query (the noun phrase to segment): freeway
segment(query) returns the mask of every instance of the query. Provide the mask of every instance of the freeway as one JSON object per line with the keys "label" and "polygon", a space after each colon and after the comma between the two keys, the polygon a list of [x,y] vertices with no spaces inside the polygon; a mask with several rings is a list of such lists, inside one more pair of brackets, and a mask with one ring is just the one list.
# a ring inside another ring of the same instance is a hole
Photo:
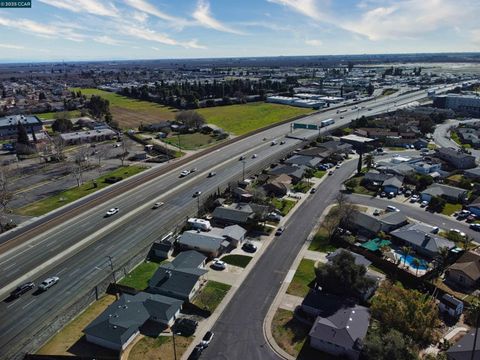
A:
{"label": "freeway", "polygon": [[[180,170],[168,173],[91,209],[76,216],[0,256],[0,270],[2,274],[0,281],[0,293],[4,296],[16,285],[26,280],[42,281],[45,276],[58,275],[61,279],[58,285],[43,294],[28,294],[16,301],[0,303],[0,358],[10,358],[35,348],[40,343],[31,341],[37,333],[62,314],[62,310],[88,294],[96,284],[109,276],[107,256],[112,256],[114,267],[118,268],[136,253],[162,235],[178,226],[186,217],[196,212],[197,201],[191,197],[194,191],[203,191],[202,198],[232,181],[240,179],[243,169],[243,163],[238,161],[238,156],[244,153],[248,155],[245,167],[246,173],[257,172],[268,163],[274,161],[299,145],[301,140],[287,139],[285,145],[270,146],[269,141],[263,142],[264,137],[270,139],[284,137],[290,131],[290,124],[284,124],[247,138],[195,160],[188,168],[197,167],[198,171],[191,176],[179,180],[178,174]],[[358,116],[375,114],[390,110],[394,104],[401,105],[423,98],[427,92],[423,90],[407,94],[385,97],[365,104],[365,109],[349,111],[338,115],[331,111],[303,118],[302,123],[317,123],[326,118],[336,118],[335,127],[346,124]],[[109,207],[119,207],[121,212],[110,219],[102,216]],[[165,206],[157,210],[150,210],[154,201],[165,201]],[[312,132],[297,130],[294,134],[300,138],[312,136]],[[218,175],[207,180],[206,173],[214,169]],[[249,157],[254,153],[259,154],[255,160]]]}

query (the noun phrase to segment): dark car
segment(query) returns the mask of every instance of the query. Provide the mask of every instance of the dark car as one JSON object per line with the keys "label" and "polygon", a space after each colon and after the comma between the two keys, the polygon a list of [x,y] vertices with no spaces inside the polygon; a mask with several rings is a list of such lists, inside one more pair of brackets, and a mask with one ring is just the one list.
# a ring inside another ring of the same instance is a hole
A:
{"label": "dark car", "polygon": [[211,331],[207,331],[207,332],[202,339],[202,340],[200,344],[203,348],[209,347],[208,346],[212,340],[214,336],[214,333]]}
{"label": "dark car", "polygon": [[29,291],[33,289],[35,286],[34,282],[29,282],[21,285],[11,292],[10,296],[13,298],[17,298]]}
{"label": "dark car", "polygon": [[316,191],[315,187],[314,189],[313,187],[310,191],[311,194],[314,194]]}
{"label": "dark car", "polygon": [[283,234],[281,233],[283,233],[285,228],[283,227],[279,227],[276,231],[275,236],[279,236]]}
{"label": "dark car", "polygon": [[194,320],[186,318],[181,318],[176,321],[175,326],[175,331],[181,332],[180,333],[184,336],[190,336],[194,334],[196,329],[198,326],[198,322]]}
{"label": "dark car", "polygon": [[474,223],[476,224],[472,224],[469,226],[472,230],[476,231],[480,231],[480,224]]}
{"label": "dark car", "polygon": [[245,252],[254,253],[257,249],[257,247],[252,243],[248,242],[243,244],[242,248]]}
{"label": "dark car", "polygon": [[204,349],[205,348],[201,345],[200,344],[196,345],[194,349],[190,355],[188,359],[191,360],[189,359],[195,360],[193,359],[198,359],[202,353]]}

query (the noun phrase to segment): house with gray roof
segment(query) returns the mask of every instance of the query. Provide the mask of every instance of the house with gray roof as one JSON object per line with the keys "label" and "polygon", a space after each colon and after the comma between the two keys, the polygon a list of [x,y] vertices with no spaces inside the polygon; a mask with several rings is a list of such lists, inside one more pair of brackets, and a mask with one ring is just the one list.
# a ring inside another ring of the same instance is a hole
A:
{"label": "house with gray roof", "polygon": [[205,268],[206,257],[197,251],[191,250],[182,252],[171,262],[161,264],[148,283],[148,291],[154,293],[179,299],[183,301],[191,301],[200,287],[200,283],[207,271]]}
{"label": "house with gray roof", "polygon": [[349,220],[349,227],[362,233],[369,235],[375,235],[382,231],[387,233],[396,229],[408,223],[406,216],[399,212],[386,212],[378,216],[374,216],[360,211],[355,211],[352,216]]}
{"label": "house with gray roof", "polygon": [[435,150],[436,152],[435,156],[445,161],[455,168],[458,169],[468,169],[476,167],[476,161],[475,156],[470,155],[458,150],[443,147]]}
{"label": "house with gray roof", "polygon": [[340,248],[331,253],[327,254],[326,259],[330,262],[342,252],[346,252],[353,256],[356,265],[368,267],[372,263],[362,255]]}
{"label": "house with gray roof", "polygon": [[317,157],[301,155],[295,155],[285,160],[285,164],[293,165],[297,165],[298,166],[303,165],[312,168],[316,168],[321,163],[322,159]]}
{"label": "house with gray roof", "polygon": [[447,185],[441,184],[433,184],[421,192],[421,201],[430,201],[434,197],[440,197],[450,202],[455,203],[463,203],[467,200],[468,191],[464,189]]}
{"label": "house with gray roof", "polygon": [[475,343],[475,335],[477,329],[473,328],[457,342],[448,349],[446,353],[449,360],[472,360],[472,350],[473,352],[473,360],[480,360],[480,342],[478,338]]}
{"label": "house with gray roof", "polygon": [[384,181],[382,185],[383,189],[383,191],[387,193],[387,194],[392,192],[397,195],[399,191],[403,184],[403,179],[405,179],[401,176],[392,176]]}
{"label": "house with gray roof", "polygon": [[358,360],[363,346],[363,342],[368,330],[370,319],[370,314],[368,308],[356,305],[339,308],[330,313],[327,312],[317,317],[309,333],[310,347],[335,356],[343,356],[349,359],[354,360]]}
{"label": "house with gray roof", "polygon": [[124,350],[135,338],[140,332],[141,327],[148,321],[167,327],[172,326],[182,307],[183,301],[177,299],[156,294],[152,294],[141,292],[135,295],[124,294],[86,327],[83,331],[87,341],[113,350],[120,351]]}
{"label": "house with gray roof", "polygon": [[464,172],[464,176],[471,179],[479,179],[480,177],[480,167],[474,167],[476,168],[465,170]]}
{"label": "house with gray roof", "polygon": [[409,246],[416,252],[429,258],[434,258],[438,256],[441,248],[446,248],[450,250],[455,248],[455,243],[447,239],[432,233],[431,234],[432,228],[427,225],[418,223],[416,224],[409,224],[395,230],[390,233],[394,238],[396,240],[407,246]]}
{"label": "house with gray roof", "polygon": [[230,205],[226,205],[215,208],[212,214],[212,218],[216,223],[226,225],[233,225],[235,224],[240,225],[244,225],[254,220],[255,217],[262,218],[267,214],[269,210],[267,206],[260,205],[253,203],[234,203]]}
{"label": "house with gray roof", "polygon": [[278,166],[273,169],[269,170],[268,174],[273,175],[279,175],[284,174],[289,175],[292,179],[292,183],[294,184],[298,183],[302,179],[305,172],[308,167],[304,165],[294,166],[296,165],[284,165],[282,166]]}
{"label": "house with gray roof", "polygon": [[461,288],[471,290],[477,288],[480,281],[480,254],[474,251],[467,251],[453,264],[449,266],[446,272],[446,281]]}
{"label": "house with gray roof", "polygon": [[202,232],[199,230],[193,230],[185,231],[178,240],[178,245],[183,248],[195,250],[206,254],[211,257],[217,257],[227,249],[237,247],[245,238],[246,230],[237,225],[234,225],[223,228],[218,228],[214,227],[208,232]]}

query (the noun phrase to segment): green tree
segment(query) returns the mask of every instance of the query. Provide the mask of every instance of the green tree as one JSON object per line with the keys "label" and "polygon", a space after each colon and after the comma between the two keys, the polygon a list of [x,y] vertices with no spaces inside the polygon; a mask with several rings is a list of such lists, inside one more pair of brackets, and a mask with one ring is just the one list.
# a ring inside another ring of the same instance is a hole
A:
{"label": "green tree", "polygon": [[363,158],[363,163],[366,165],[367,169],[371,169],[373,167],[374,161],[375,159],[373,154],[369,153],[367,155],[366,153],[364,160]]}
{"label": "green tree", "polygon": [[72,130],[73,128],[73,124],[71,121],[71,120],[64,118],[57,118],[52,124],[52,130],[59,133],[68,132]]}
{"label": "green tree", "polygon": [[313,176],[314,178],[315,170],[311,168],[307,168],[303,176],[304,176],[305,179],[307,179],[307,183],[310,183],[310,180]]}
{"label": "green tree", "polygon": [[422,191],[424,190],[433,183],[433,179],[431,176],[427,175],[418,175],[416,178],[416,190],[418,191]]}
{"label": "green tree", "polygon": [[433,299],[428,296],[416,290],[409,290],[404,288],[399,285],[395,285],[388,281],[384,281],[377,291],[375,296],[372,300],[371,310],[372,316],[380,322],[381,330],[386,332],[390,329],[394,329],[408,336],[421,345],[429,344],[437,341],[439,335],[437,329],[440,323],[437,308]]}
{"label": "green tree", "polygon": [[398,331],[393,329],[390,329],[385,333],[378,331],[370,331],[367,335],[361,357],[362,360],[413,360],[418,359],[417,352],[410,339]]}
{"label": "green tree", "polygon": [[433,196],[430,201],[429,204],[429,208],[433,211],[438,212],[442,212],[446,204],[446,201],[442,198],[438,196]]}
{"label": "green tree", "polygon": [[366,277],[366,266],[356,265],[354,256],[346,251],[341,251],[332,261],[316,269],[316,280],[319,286],[327,292],[339,295],[350,297],[362,298],[367,290],[374,285],[374,281],[371,279]]}
{"label": "green tree", "polygon": [[412,264],[416,269],[416,276],[418,276],[418,271],[421,264],[420,260],[418,258],[414,258],[412,262]]}
{"label": "green tree", "polygon": [[408,256],[412,253],[412,248],[408,246],[404,246],[401,248],[403,255],[404,266],[406,265],[406,261]]}
{"label": "green tree", "polygon": [[30,144],[30,142],[28,136],[27,131],[24,125],[20,122],[18,122],[17,129],[17,143],[29,146]]}

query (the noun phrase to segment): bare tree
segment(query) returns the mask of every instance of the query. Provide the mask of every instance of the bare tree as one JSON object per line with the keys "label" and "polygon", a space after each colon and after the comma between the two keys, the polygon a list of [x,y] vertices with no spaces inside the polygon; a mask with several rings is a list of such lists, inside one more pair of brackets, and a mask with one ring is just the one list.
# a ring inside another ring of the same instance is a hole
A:
{"label": "bare tree", "polygon": [[88,166],[88,154],[89,152],[87,147],[83,146],[76,151],[73,161],[71,164],[70,169],[71,174],[76,178],[78,188],[83,182],[83,174]]}
{"label": "bare tree", "polygon": [[12,189],[13,177],[13,173],[10,169],[6,167],[2,167],[0,170],[0,232],[5,232],[5,225],[4,221],[6,217],[9,212],[8,206],[14,198],[14,193]]}
{"label": "bare tree", "polygon": [[51,138],[52,144],[52,152],[55,156],[58,161],[62,161],[66,158],[65,157],[64,153],[66,145],[65,141],[59,136],[55,136]]}
{"label": "bare tree", "polygon": [[96,149],[96,154],[95,152],[96,157],[98,160],[98,165],[100,168],[102,159],[105,159],[109,157],[110,155],[110,147],[106,146],[101,146]]}
{"label": "bare tree", "polygon": [[124,137],[122,137],[121,144],[120,149],[121,147],[120,161],[121,159],[121,166],[124,166],[124,164],[128,154],[128,151],[127,144]]}

